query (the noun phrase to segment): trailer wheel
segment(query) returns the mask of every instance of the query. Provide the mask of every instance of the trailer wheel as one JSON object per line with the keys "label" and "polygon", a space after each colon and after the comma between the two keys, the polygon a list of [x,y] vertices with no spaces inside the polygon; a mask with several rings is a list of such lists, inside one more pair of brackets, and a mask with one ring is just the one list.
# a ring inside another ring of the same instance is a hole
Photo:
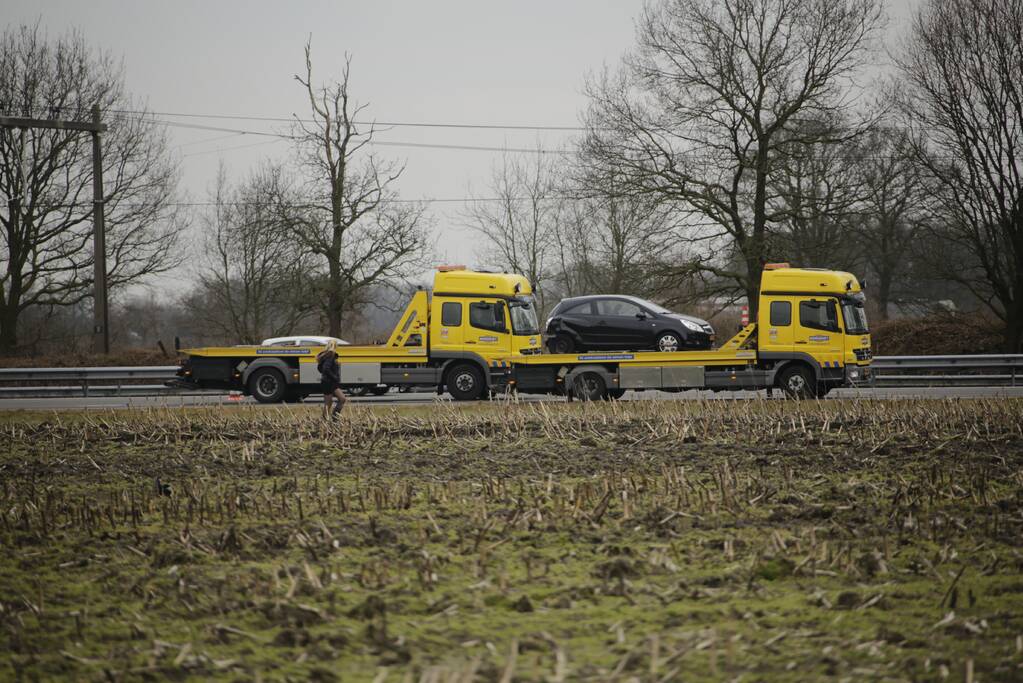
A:
{"label": "trailer wheel", "polygon": [[279,403],[284,397],[287,390],[287,385],[281,372],[277,369],[264,367],[256,370],[249,378],[248,386],[250,394],[258,401],[262,403]]}
{"label": "trailer wheel", "polygon": [[484,380],[481,372],[476,365],[464,363],[451,368],[446,375],[445,383],[448,391],[454,399],[462,401],[479,399],[484,394]]}
{"label": "trailer wheel", "polygon": [[572,383],[572,393],[574,397],[584,401],[595,401],[605,399],[608,394],[606,384],[602,376],[595,372],[583,372],[575,377]]}
{"label": "trailer wheel", "polygon": [[794,364],[784,369],[778,379],[778,386],[785,392],[788,397],[795,399],[808,399],[816,397],[817,393],[816,381],[810,368],[802,364]]}

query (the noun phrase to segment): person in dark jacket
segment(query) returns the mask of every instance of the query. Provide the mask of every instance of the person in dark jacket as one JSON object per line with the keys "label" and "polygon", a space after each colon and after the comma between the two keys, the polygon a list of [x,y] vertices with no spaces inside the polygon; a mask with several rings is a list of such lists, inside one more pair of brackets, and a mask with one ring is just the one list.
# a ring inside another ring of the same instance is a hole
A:
{"label": "person in dark jacket", "polygon": [[[326,348],[317,355],[317,368],[321,377],[320,381],[322,392],[324,396],[323,417],[327,420],[331,415],[338,416],[347,401],[340,387],[340,369],[337,359],[336,342],[331,341]],[[336,404],[332,409],[332,404],[336,399]]]}

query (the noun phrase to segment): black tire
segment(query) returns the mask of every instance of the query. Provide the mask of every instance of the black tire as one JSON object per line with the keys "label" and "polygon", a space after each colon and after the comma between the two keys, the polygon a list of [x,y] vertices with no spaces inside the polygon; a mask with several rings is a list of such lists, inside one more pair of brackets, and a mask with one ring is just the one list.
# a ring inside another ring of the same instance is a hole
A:
{"label": "black tire", "polygon": [[370,389],[370,393],[371,393],[375,396],[382,396],[388,393],[391,387],[387,385],[380,386],[375,386]]}
{"label": "black tire", "polygon": [[353,387],[347,390],[350,395],[358,397],[364,397],[369,395],[372,387],[366,386],[356,386],[358,387]]}
{"label": "black tire", "polygon": [[673,331],[666,331],[659,334],[655,342],[655,349],[662,352],[674,352],[682,350],[684,338],[680,333]]}
{"label": "black tire", "polygon": [[607,390],[607,394],[610,399],[614,400],[618,400],[622,398],[627,390],[620,388],[612,388]]}
{"label": "black tire", "polygon": [[564,335],[558,335],[548,341],[548,350],[553,354],[565,354],[572,353],[575,349],[575,345],[572,339]]}
{"label": "black tire", "polygon": [[280,371],[274,368],[260,368],[253,372],[248,381],[249,392],[256,400],[262,403],[277,403],[282,401],[287,393],[288,389],[284,376]]}
{"label": "black tire", "polygon": [[594,401],[606,399],[608,395],[607,387],[603,378],[599,373],[593,372],[583,372],[576,376],[572,382],[572,393],[574,398],[585,401]]}
{"label": "black tire", "polygon": [[782,370],[778,378],[777,385],[790,398],[799,400],[804,399],[811,399],[817,397],[817,382],[810,368],[800,363],[791,365]]}
{"label": "black tire", "polygon": [[477,365],[466,363],[460,363],[451,368],[448,372],[445,379],[447,390],[455,400],[463,401],[478,400],[483,396],[486,389],[482,372]]}

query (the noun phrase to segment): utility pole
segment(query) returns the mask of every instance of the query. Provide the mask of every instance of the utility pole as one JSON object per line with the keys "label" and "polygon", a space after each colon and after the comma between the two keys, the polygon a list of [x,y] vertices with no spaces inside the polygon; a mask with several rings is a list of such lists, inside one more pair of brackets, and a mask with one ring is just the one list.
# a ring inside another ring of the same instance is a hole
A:
{"label": "utility pole", "polygon": [[[12,117],[0,116],[0,127],[25,129],[32,128],[55,129],[88,132],[92,133],[93,163],[93,212],[94,234],[94,309],[93,348],[96,353],[109,354],[108,310],[107,293],[104,206],[104,197],[102,175],[101,142],[100,134],[107,131],[106,125],[100,122],[100,113],[98,105],[92,105],[92,120],[88,122]],[[16,206],[15,201],[20,201],[20,197],[11,199],[12,211]]]}

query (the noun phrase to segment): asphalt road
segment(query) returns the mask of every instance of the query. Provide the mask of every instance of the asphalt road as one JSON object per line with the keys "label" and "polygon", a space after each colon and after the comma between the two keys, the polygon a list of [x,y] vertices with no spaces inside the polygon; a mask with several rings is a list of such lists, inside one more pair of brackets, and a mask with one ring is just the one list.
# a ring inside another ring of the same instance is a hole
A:
{"label": "asphalt road", "polygon": [[[170,408],[193,406],[261,406],[252,399],[233,400],[226,395],[191,395],[182,394],[144,397],[136,396],[84,397],[18,398],[0,399],[0,411],[30,410],[35,411],[95,409]],[[836,400],[862,398],[888,399],[909,398],[937,399],[956,398],[1023,398],[1023,387],[929,387],[923,388],[846,389],[835,390],[828,395],[827,400]],[[638,392],[629,391],[623,400],[725,400],[766,398],[766,392],[739,391],[734,392],[691,391],[679,393],[668,393],[656,391]],[[388,406],[427,405],[439,402],[452,402],[449,396],[438,397],[431,393],[392,393],[380,397],[359,397],[350,399],[354,404]],[[563,397],[528,395],[520,397],[524,401],[565,401]],[[310,399],[304,405],[317,405],[317,401]],[[280,404],[292,408],[295,404]],[[776,399],[781,392],[775,392]]]}

